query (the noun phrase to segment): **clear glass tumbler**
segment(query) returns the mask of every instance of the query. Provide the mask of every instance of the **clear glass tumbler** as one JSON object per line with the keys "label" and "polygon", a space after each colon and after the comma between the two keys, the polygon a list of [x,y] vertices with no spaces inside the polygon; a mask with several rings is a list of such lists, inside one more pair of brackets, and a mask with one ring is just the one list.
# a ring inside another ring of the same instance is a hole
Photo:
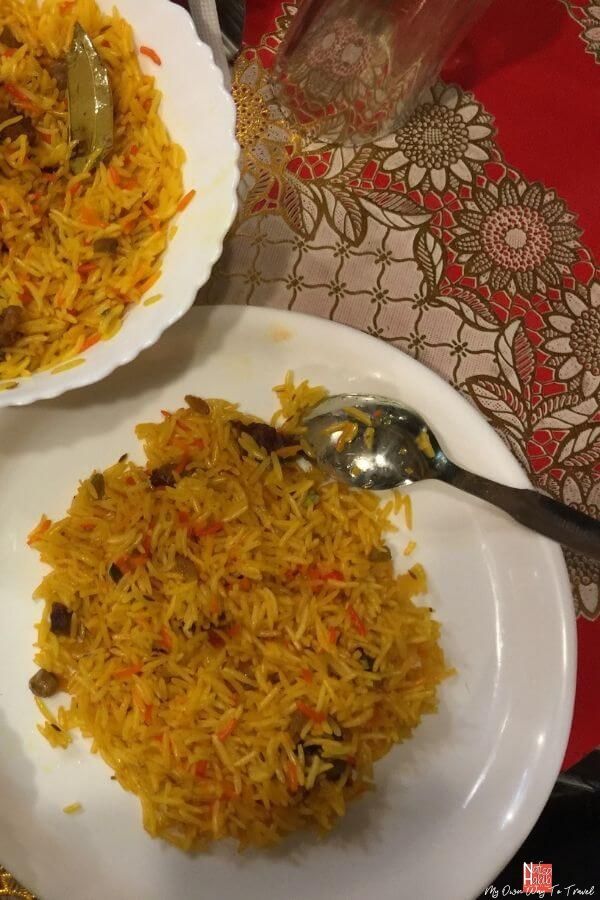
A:
{"label": "clear glass tumbler", "polygon": [[360,144],[395,130],[415,103],[421,91],[435,80],[446,57],[463,37],[474,20],[490,0],[303,0],[278,51],[273,72],[275,92],[283,111],[304,138],[340,144]]}

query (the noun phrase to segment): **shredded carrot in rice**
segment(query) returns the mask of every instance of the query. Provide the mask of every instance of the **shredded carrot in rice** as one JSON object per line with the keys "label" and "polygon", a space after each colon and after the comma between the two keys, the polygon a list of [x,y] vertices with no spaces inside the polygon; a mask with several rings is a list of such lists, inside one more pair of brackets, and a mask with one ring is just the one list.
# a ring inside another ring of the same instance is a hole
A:
{"label": "shredded carrot in rice", "polygon": [[40,521],[36,527],[29,535],[27,541],[30,545],[34,544],[50,527],[52,523],[50,519],[43,515]]}
{"label": "shredded carrot in rice", "polygon": [[173,647],[173,639],[167,628],[163,626],[161,630],[161,646],[167,650],[171,650]]}
{"label": "shredded carrot in rice", "polygon": [[177,211],[181,212],[187,208],[187,207],[192,201],[196,195],[196,190],[192,189],[180,200],[177,206]]}
{"label": "shredded carrot in rice", "polygon": [[299,785],[298,776],[298,765],[294,762],[288,762],[285,767],[287,780],[290,790],[294,794],[298,789]]}
{"label": "shredded carrot in rice", "polygon": [[83,342],[81,348],[82,352],[88,349],[93,346],[101,340],[101,336],[97,334],[93,334],[86,338]]}
{"label": "shredded carrot in rice", "polygon": [[237,720],[233,717],[228,723],[216,732],[216,734],[220,741],[225,741],[232,733],[235,729],[237,725]]}
{"label": "shredded carrot in rice", "polygon": [[298,701],[296,705],[297,709],[308,719],[319,724],[323,723],[327,717],[325,713],[310,706],[303,701]]}
{"label": "shredded carrot in rice", "polygon": [[150,289],[159,279],[161,275],[161,271],[157,271],[150,276],[137,286],[136,290],[140,293],[144,293]]}
{"label": "shredded carrot in rice", "polygon": [[121,669],[114,673],[114,677],[120,680],[128,679],[134,675],[141,673],[143,668],[141,664],[137,663]]}
{"label": "shredded carrot in rice", "polygon": [[146,56],[153,61],[156,65],[162,65],[162,61],[158,53],[153,49],[149,47],[145,46],[140,46],[140,53]]}
{"label": "shredded carrot in rice", "polygon": [[84,276],[89,274],[98,268],[98,264],[93,262],[88,262],[80,265],[77,270],[80,275]]}
{"label": "shredded carrot in rice", "polygon": [[104,223],[95,210],[87,206],[82,206],[80,214],[80,219],[83,224],[86,225],[98,228],[102,228],[106,227],[106,223]]}
{"label": "shredded carrot in rice", "polygon": [[348,615],[352,624],[361,636],[366,636],[367,632],[367,628],[363,620],[359,615],[350,603],[347,607]]}

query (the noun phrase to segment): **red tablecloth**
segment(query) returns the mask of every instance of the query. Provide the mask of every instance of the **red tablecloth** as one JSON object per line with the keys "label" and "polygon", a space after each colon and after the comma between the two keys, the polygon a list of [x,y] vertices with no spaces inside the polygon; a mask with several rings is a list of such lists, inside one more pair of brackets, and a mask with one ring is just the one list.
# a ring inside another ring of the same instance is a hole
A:
{"label": "red tablecloth", "polygon": [[[243,154],[240,215],[202,300],[206,302],[236,302],[298,309],[352,324],[402,348],[442,374],[477,406],[504,437],[538,486],[594,515],[600,515],[600,275],[592,252],[600,250],[597,173],[600,142],[600,7],[587,0],[496,0],[446,67],[443,77],[463,87],[449,90],[438,85],[395,141],[371,145],[347,157],[334,148],[305,151],[273,109],[267,73],[295,6],[276,0],[248,0],[245,49],[236,66],[234,84]],[[567,555],[578,619],[579,659],[575,716],[565,767],[600,744],[600,634],[599,565]],[[445,137],[433,151],[436,185],[430,164],[417,165],[418,144],[431,115]],[[466,123],[469,143],[453,158],[451,143],[462,127],[459,117]]]}

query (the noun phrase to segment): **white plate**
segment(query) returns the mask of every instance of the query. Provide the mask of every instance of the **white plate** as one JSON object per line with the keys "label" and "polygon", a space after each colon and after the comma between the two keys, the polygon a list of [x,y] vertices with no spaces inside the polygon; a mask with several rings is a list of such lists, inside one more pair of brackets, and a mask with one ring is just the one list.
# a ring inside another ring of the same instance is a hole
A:
{"label": "white plate", "polygon": [[[183,170],[184,190],[196,189],[197,195],[182,215],[176,217],[177,233],[169,243],[162,261],[162,275],[151,291],[164,295],[161,301],[147,307],[141,304],[130,309],[118,334],[109,341],[99,343],[80,355],[82,364],[62,372],[42,372],[18,380],[15,389],[0,391],[0,406],[28,404],[36,400],[55,397],[69,390],[96,382],[156,342],[164,330],[180,318],[193,304],[198,289],[207,281],[214,263],[220,256],[225,235],[233,220],[237,206],[236,190],[239,176],[237,164],[239,150],[235,137],[235,108],[232,98],[223,86],[222,74],[215,64],[210,48],[200,41],[191,18],[186,11],[168,0],[118,0],[116,5],[121,15],[132,25],[137,46],[152,46],[159,54],[163,64],[158,66],[143,55],[139,57],[142,70],[154,77],[163,95],[160,112],[173,140],[183,146],[187,156]],[[114,0],[97,0],[99,6],[108,13],[115,7]]]}
{"label": "white plate", "polygon": [[[378,791],[354,804],[346,818],[325,841],[297,836],[273,852],[238,854],[232,845],[220,845],[212,853],[192,858],[143,833],[137,799],[109,780],[109,769],[79,740],[65,752],[51,749],[34,729],[39,717],[26,683],[32,672],[33,625],[40,610],[29,598],[42,573],[35,554],[25,547],[26,536],[43,511],[53,518],[63,514],[79,479],[128,451],[142,458],[132,429],[137,422],[159,418],[160,408],[177,408],[186,392],[235,399],[248,411],[266,416],[275,408],[271,389],[288,369],[334,391],[371,391],[399,399],[423,411],[458,462],[518,487],[526,484],[525,476],[493,430],[456,392],[425,368],[374,338],[316,318],[254,308],[196,308],[156,346],[97,386],[29,409],[0,412],[0,480],[3,498],[0,531],[0,747],[0,860],[45,900],[157,900],[205,897],[226,900],[305,900],[395,900],[399,898],[467,900],[494,877],[520,844],[538,817],[559,770],[571,722],[576,651],[573,609],[560,549],[477,501],[436,483],[414,488],[416,554],[430,574],[431,601],[443,626],[443,645],[458,674],[443,685],[439,715],[427,717],[413,740],[396,749],[376,767]],[[62,814],[62,806],[80,801],[85,811],[73,817]]]}

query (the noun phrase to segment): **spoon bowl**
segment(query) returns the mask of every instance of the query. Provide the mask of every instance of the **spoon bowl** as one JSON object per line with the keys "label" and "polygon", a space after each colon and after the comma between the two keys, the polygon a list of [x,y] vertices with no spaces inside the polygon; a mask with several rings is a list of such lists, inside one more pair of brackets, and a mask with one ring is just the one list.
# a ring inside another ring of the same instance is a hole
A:
{"label": "spoon bowl", "polygon": [[408,485],[428,477],[438,478],[448,461],[435,436],[426,423],[417,413],[402,406],[389,399],[373,395],[357,395],[348,394],[328,397],[305,416],[304,423],[307,428],[306,438],[320,467],[350,486],[375,490],[385,490]]}
{"label": "spoon bowl", "polygon": [[600,561],[600,522],[537,491],[512,488],[463,469],[447,457],[429,424],[416,412],[390,399],[373,395],[343,394],[326,398],[307,413],[303,423],[306,428],[304,439],[316,464],[337,479],[353,487],[375,490],[384,490],[409,485],[427,478],[441,480],[501,508],[520,523],[582,554]]}

